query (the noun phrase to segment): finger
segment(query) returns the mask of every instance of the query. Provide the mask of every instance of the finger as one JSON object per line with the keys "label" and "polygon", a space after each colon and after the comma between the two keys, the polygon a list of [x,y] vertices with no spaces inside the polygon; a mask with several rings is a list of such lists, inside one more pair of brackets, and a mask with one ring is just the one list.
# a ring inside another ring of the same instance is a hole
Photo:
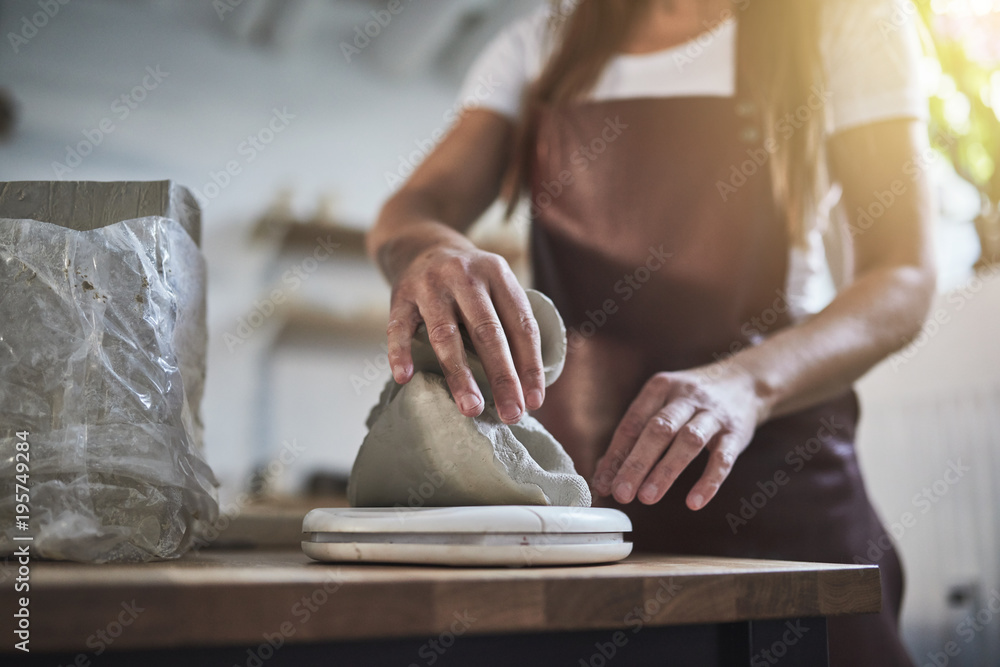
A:
{"label": "finger", "polygon": [[672,485],[680,474],[716,436],[722,428],[720,424],[710,411],[700,411],[693,415],[678,431],[668,450],[643,483],[639,493],[639,500],[646,504],[652,504],[659,501]]}
{"label": "finger", "polygon": [[411,349],[413,335],[420,322],[419,312],[413,302],[401,301],[392,305],[387,329],[387,355],[393,377],[397,383],[404,384],[412,378],[414,370]]}
{"label": "finger", "polygon": [[541,349],[540,331],[527,297],[523,289],[510,271],[504,271],[500,279],[491,284],[491,292],[498,314],[506,332],[513,359],[516,372],[527,409],[532,410],[540,408],[544,400],[545,390],[545,381]]}
{"label": "finger", "polygon": [[704,473],[692,489],[687,498],[687,504],[690,509],[697,510],[705,506],[716,494],[721,485],[731,472],[737,458],[743,447],[739,437],[732,433],[726,432],[718,436],[710,447],[711,452]]}
{"label": "finger", "polygon": [[469,368],[456,314],[453,306],[442,301],[436,301],[422,307],[421,314],[427,327],[429,341],[436,355],[449,388],[462,414],[469,417],[477,416],[483,412],[484,400]]}
{"label": "finger", "polygon": [[460,312],[489,381],[500,418],[506,423],[513,423],[519,420],[524,409],[524,403],[504,329],[490,299],[489,292],[478,289],[473,291],[464,291],[456,296]]}
{"label": "finger", "polygon": [[612,485],[613,496],[619,503],[628,503],[635,499],[637,490],[666,451],[669,456],[669,449],[684,426],[696,414],[696,407],[688,401],[678,400],[668,404],[647,421],[643,431],[629,455],[623,463]]}
{"label": "finger", "polygon": [[662,381],[655,378],[647,382],[626,412],[615,431],[607,451],[597,463],[593,483],[595,489],[599,495],[610,495],[614,479],[651,417],[665,405],[668,387]]}

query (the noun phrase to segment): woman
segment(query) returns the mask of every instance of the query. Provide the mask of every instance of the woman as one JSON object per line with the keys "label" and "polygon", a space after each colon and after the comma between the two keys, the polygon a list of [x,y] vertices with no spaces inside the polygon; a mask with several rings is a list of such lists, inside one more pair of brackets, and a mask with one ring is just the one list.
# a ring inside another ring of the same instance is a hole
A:
{"label": "woman", "polygon": [[[926,146],[925,112],[912,75],[917,54],[913,29],[890,1],[852,0],[583,0],[517,23],[500,36],[472,68],[466,89],[489,82],[495,91],[463,115],[446,138],[384,208],[369,237],[369,249],[393,285],[388,355],[396,382],[411,378],[410,337],[424,321],[458,407],[467,416],[479,415],[485,404],[464,359],[459,327],[466,327],[487,369],[500,417],[509,424],[531,409],[566,448],[603,501],[630,514],[637,550],[836,562],[878,562],[885,596],[880,615],[830,619],[830,664],[850,667],[911,665],[896,633],[903,577],[893,549],[872,556],[869,541],[886,544],[885,533],[866,496],[852,443],[859,410],[850,384],[918,331],[934,289],[929,243],[931,208],[918,154]],[[565,374],[545,395],[537,333],[523,290],[501,258],[479,250],[461,234],[502,191],[514,206],[521,190],[529,191],[534,285],[554,298],[572,332]],[[807,307],[826,165],[852,219],[853,281],[817,313]]]}

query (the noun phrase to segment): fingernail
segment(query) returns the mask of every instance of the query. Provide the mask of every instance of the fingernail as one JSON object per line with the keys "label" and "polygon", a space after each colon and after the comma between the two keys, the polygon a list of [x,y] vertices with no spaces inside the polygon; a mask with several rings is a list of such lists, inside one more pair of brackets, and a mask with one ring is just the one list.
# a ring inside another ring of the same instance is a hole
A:
{"label": "fingernail", "polygon": [[477,409],[480,403],[479,399],[471,394],[464,394],[459,400],[460,409],[464,413],[472,412]]}
{"label": "fingernail", "polygon": [[520,417],[521,411],[516,402],[512,401],[507,401],[500,406],[499,411],[501,418],[506,422],[514,422]]}
{"label": "fingernail", "polygon": [[698,494],[691,495],[691,504],[694,509],[700,509],[704,503],[704,499],[702,495]]}
{"label": "fingernail", "polygon": [[527,402],[529,409],[536,409],[540,407],[543,403],[543,399],[542,394],[540,390],[535,389],[528,392],[527,398]]}
{"label": "fingernail", "polygon": [[407,381],[408,367],[404,365],[397,365],[392,368],[392,373],[394,381],[398,384],[403,384]]}
{"label": "fingernail", "polygon": [[645,484],[640,490],[640,494],[644,500],[650,501],[654,499],[657,495],[659,490],[655,484]]}
{"label": "fingernail", "polygon": [[619,499],[624,499],[625,502],[632,499],[633,486],[627,482],[619,483],[615,488],[615,497]]}

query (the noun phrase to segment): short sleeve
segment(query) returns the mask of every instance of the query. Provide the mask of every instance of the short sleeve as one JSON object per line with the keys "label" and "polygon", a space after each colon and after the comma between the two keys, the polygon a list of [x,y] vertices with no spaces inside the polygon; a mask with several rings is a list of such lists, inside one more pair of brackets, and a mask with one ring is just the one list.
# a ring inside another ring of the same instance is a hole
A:
{"label": "short sleeve", "polygon": [[921,20],[909,0],[827,0],[824,4],[821,52],[827,80],[828,106],[827,130],[829,134],[866,124],[893,118],[914,118],[926,120],[929,116],[928,101],[920,79],[921,46],[916,21]]}
{"label": "short sleeve", "polygon": [[548,12],[544,7],[513,23],[502,31],[477,58],[466,75],[459,94],[459,104],[464,108],[485,108],[515,120],[519,115],[522,97],[525,88],[539,76],[548,40]]}

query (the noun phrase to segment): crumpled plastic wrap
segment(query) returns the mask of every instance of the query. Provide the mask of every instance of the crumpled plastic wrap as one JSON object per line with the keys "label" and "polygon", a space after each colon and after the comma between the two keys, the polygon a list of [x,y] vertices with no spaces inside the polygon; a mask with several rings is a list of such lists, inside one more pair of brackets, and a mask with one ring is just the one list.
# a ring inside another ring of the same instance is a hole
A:
{"label": "crumpled plastic wrap", "polygon": [[[488,406],[479,417],[469,418],[462,415],[453,399],[427,337],[426,327],[420,326],[411,345],[415,374],[405,386],[390,379],[367,420],[368,432],[354,464],[348,486],[348,500],[352,506],[379,507],[407,507],[481,505],[557,505],[590,507],[592,498],[586,481],[576,473],[572,460],[555,438],[534,418],[525,414],[518,424],[508,425],[500,421],[483,367],[471,342],[465,337],[466,358]],[[563,368],[566,352],[566,330],[557,310],[549,299],[535,290],[526,291],[541,333],[542,359],[547,385],[555,381]]]}
{"label": "crumpled plastic wrap", "polygon": [[[36,220],[0,219],[0,548],[3,554],[27,542],[14,542],[14,535],[33,535],[32,551],[42,557],[90,562],[130,562],[177,557],[189,548],[201,529],[217,519],[216,481],[202,454],[202,427],[199,410],[204,385],[206,341],[204,260],[194,240],[179,222],[166,217],[143,217],[83,232]],[[18,531],[15,526],[15,446],[24,431],[30,444],[30,531]]]}

